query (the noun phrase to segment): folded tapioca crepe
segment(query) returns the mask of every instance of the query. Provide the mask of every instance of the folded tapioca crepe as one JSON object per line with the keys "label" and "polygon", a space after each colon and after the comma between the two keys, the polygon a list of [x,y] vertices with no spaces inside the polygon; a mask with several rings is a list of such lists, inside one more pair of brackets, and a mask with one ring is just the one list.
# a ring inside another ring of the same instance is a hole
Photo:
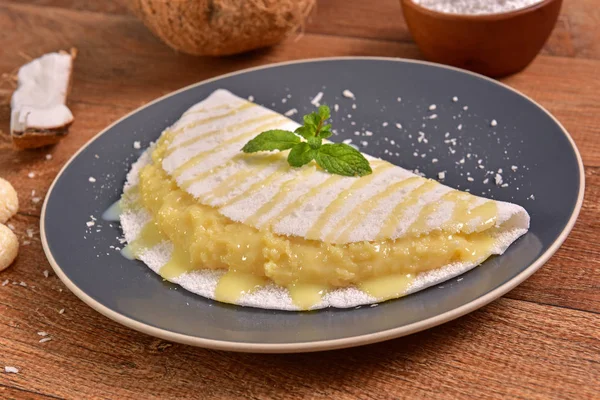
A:
{"label": "folded tapioca crepe", "polygon": [[346,177],[327,173],[312,162],[298,169],[288,165],[286,152],[242,153],[243,145],[261,132],[271,129],[294,130],[300,125],[278,113],[240,98],[224,90],[217,90],[206,99],[193,106],[142,155],[129,172],[121,203],[121,221],[127,245],[126,252],[141,260],[162,277],[204,297],[234,304],[272,309],[299,310],[333,307],[346,308],[404,296],[459,275],[478,265],[493,254],[502,254],[508,246],[528,230],[530,217],[523,208],[514,204],[490,200],[458,191],[389,163],[366,155],[374,172],[364,177]]}

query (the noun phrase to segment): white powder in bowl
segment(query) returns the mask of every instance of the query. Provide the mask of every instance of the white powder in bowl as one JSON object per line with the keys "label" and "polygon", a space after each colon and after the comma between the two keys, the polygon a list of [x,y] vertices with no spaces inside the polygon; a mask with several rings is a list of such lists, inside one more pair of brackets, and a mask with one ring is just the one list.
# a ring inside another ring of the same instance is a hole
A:
{"label": "white powder in bowl", "polygon": [[471,15],[494,14],[509,12],[528,7],[543,1],[544,0],[412,0],[413,2],[422,6],[428,9],[444,13]]}

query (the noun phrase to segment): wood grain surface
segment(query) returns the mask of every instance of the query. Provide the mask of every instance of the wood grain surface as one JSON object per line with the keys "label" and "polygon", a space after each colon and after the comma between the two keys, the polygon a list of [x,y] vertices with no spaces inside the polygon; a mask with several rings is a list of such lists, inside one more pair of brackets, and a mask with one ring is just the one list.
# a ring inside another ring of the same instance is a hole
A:
{"label": "wood grain surface", "polygon": [[[0,399],[91,399],[220,398],[287,399],[298,398],[373,399],[403,398],[526,399],[591,399],[600,397],[600,32],[600,9],[594,0],[566,0],[558,24],[541,54],[525,71],[502,80],[541,103],[563,123],[578,144],[586,167],[586,196],[579,220],[569,238],[544,267],[522,285],[486,307],[450,323],[407,337],[359,348],[311,354],[287,355],[256,355],[219,352],[170,343],[125,328],[95,312],[69,292],[53,273],[46,279],[44,271],[51,270],[42,251],[39,235],[40,203],[33,203],[32,197],[43,196],[60,168],[78,148],[111,122],[152,99],[186,85],[238,69],[280,61],[326,56],[363,55],[422,58],[408,33],[398,1],[321,0],[307,22],[303,33],[272,49],[222,59],[200,58],[177,54],[157,40],[140,22],[130,15],[122,0],[0,0],[0,145],[0,176],[12,182],[19,192],[20,212],[11,222],[21,238],[20,254],[14,265],[0,274],[0,281],[10,281],[0,288],[0,368],[7,364],[19,368],[19,374],[0,373]],[[9,76],[25,62],[44,53],[73,47],[79,50],[69,104],[76,118],[68,138],[53,148],[24,152],[14,151],[8,138],[10,96],[15,86]],[[38,330],[49,332],[53,340],[39,344]],[[27,234],[27,229],[35,230],[32,239]]]}

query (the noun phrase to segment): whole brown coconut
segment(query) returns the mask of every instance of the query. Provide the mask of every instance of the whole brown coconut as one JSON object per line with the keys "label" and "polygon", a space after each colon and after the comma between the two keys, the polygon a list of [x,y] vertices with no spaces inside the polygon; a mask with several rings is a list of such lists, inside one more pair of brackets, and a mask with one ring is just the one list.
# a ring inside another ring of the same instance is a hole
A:
{"label": "whole brown coconut", "polygon": [[195,55],[230,55],[273,45],[283,40],[289,34],[301,26],[317,0],[148,0],[130,0],[130,7],[152,32],[173,48],[179,51]]}

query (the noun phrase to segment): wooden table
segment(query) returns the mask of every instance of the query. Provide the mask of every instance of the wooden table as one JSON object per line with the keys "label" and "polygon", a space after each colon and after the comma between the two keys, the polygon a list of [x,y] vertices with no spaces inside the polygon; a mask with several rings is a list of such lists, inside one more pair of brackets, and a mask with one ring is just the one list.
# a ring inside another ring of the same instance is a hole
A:
{"label": "wooden table", "polygon": [[[79,51],[69,104],[76,118],[68,138],[54,148],[25,152],[13,151],[7,133],[0,133],[0,175],[13,183],[19,192],[21,210],[13,221],[22,243],[17,263],[0,274],[0,281],[25,282],[27,286],[15,285],[0,286],[0,364],[19,367],[19,374],[0,374],[0,398],[105,398],[124,399],[177,398],[351,398],[378,399],[407,397],[424,398],[600,398],[600,27],[600,9],[594,0],[566,0],[558,24],[542,53],[525,71],[502,80],[544,105],[566,126],[579,146],[586,168],[586,198],[578,223],[562,247],[540,271],[506,296],[467,316],[419,334],[361,348],[311,354],[283,355],[234,354],[169,343],[125,328],[95,312],[67,290],[52,272],[47,279],[42,272],[50,269],[39,242],[40,203],[32,203],[32,190],[42,197],[60,168],[78,148],[111,122],[152,99],[189,84],[238,69],[285,60],[327,56],[366,55],[420,58],[420,53],[411,40],[397,0],[321,0],[301,36],[272,49],[221,59],[198,58],[174,53],[145,29],[118,0],[5,0],[0,3],[0,73],[9,73],[25,62],[44,53],[75,46]],[[0,85],[0,130],[8,132],[10,81]],[[52,341],[39,343],[38,330],[50,332]],[[27,229],[35,229],[34,238],[27,238]]]}

